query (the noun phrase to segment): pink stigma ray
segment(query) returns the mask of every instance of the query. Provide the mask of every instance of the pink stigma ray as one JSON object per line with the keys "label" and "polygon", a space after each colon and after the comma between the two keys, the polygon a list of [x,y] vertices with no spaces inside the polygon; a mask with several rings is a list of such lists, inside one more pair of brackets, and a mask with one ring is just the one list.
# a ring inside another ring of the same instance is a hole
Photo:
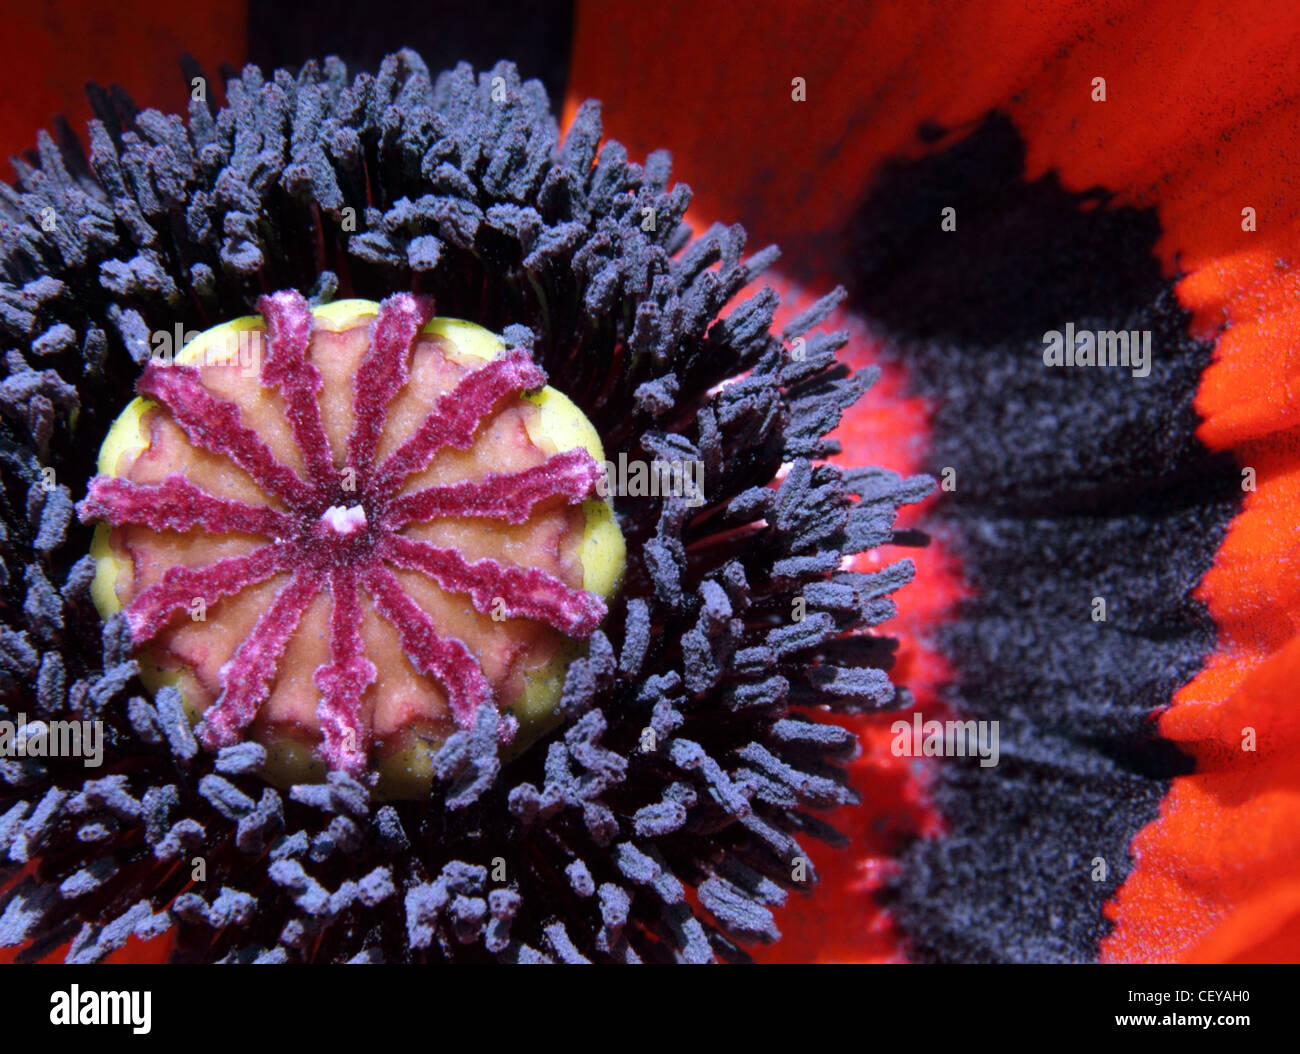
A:
{"label": "pink stigma ray", "polygon": [[448,446],[463,450],[471,445],[479,425],[506,396],[543,386],[547,379],[523,350],[515,349],[464,377],[454,390],[441,396],[417,432],[381,465],[374,479],[373,495],[390,494],[410,475],[426,468],[438,451]]}
{"label": "pink stigma ray", "polygon": [[511,474],[490,474],[478,480],[468,480],[435,486],[396,498],[390,505],[383,519],[385,527],[395,530],[412,523],[426,523],[438,517],[487,517],[515,524],[526,522],[539,502],[559,495],[572,505],[595,495],[601,469],[585,449],[575,449],[554,455],[540,465]]}
{"label": "pink stigma ray", "polygon": [[360,476],[369,474],[392,400],[406,383],[411,344],[419,332],[432,316],[433,304],[426,298],[403,296],[385,302],[390,310],[380,312],[371,328],[371,349],[354,378],[354,426],[348,440],[348,462]]}
{"label": "pink stigma ray", "polygon": [[133,641],[137,644],[149,641],[161,631],[175,614],[200,599],[206,608],[217,601],[290,569],[296,560],[292,543],[271,543],[245,555],[224,558],[203,568],[172,567],[165,572],[160,582],[141,592],[126,610]]}
{"label": "pink stigma ray", "polygon": [[323,735],[322,753],[331,767],[357,775],[364,771],[367,757],[367,734],[363,726],[361,711],[361,697],[366,687],[376,679],[377,669],[364,655],[361,633],[362,614],[355,571],[341,566],[332,572],[330,584],[332,599],[330,648],[332,662],[317,669],[314,680],[322,695],[319,711]]}
{"label": "pink stigma ray", "polygon": [[469,563],[458,551],[392,534],[380,543],[381,555],[394,565],[423,573],[445,590],[468,594],[477,610],[488,614],[499,599],[505,617],[520,617],[544,621],[569,636],[579,639],[588,638],[606,614],[605,603],[596,595],[571,589],[541,569],[506,566],[489,557]]}
{"label": "pink stigma ray", "polygon": [[300,523],[295,517],[266,506],[257,506],[234,500],[217,498],[191,484],[181,474],[170,474],[160,484],[153,486],[140,485],[118,477],[96,477],[90,484],[88,496],[82,503],[83,516],[105,520],[115,527],[128,524],[145,526],[154,531],[183,531],[200,529],[211,532],[233,532],[263,535],[275,539],[288,539],[300,531]]}
{"label": "pink stigma ray", "polygon": [[310,568],[298,569],[279,592],[222,672],[223,692],[216,702],[207,710],[197,732],[199,739],[212,750],[238,742],[241,733],[254,719],[259,709],[269,696],[280,659],[305,610],[322,585],[320,572]]}
{"label": "pink stigma ray", "polygon": [[243,470],[265,491],[278,497],[291,506],[311,505],[315,490],[291,469],[279,462],[257,434],[242,424],[240,410],[236,405],[214,396],[202,386],[199,371],[192,366],[176,364],[166,365],[151,359],[137,383],[137,392],[163,404],[194,444],[226,458]]}
{"label": "pink stigma ray", "polygon": [[297,444],[303,455],[308,477],[316,482],[318,489],[324,489],[335,474],[334,460],[321,417],[318,395],[322,382],[319,370],[306,359],[312,331],[312,317],[309,306],[297,291],[287,291],[259,298],[258,307],[266,322],[270,346],[261,370],[262,382],[279,388],[285,400],[288,418]]}
{"label": "pink stigma ray", "polygon": [[377,611],[397,629],[404,650],[415,668],[434,677],[443,683],[447,691],[449,704],[459,726],[466,729],[473,727],[476,712],[480,704],[491,699],[491,690],[478,663],[461,640],[439,638],[431,618],[409,597],[389,570],[377,563],[364,569],[362,583],[374,602]]}

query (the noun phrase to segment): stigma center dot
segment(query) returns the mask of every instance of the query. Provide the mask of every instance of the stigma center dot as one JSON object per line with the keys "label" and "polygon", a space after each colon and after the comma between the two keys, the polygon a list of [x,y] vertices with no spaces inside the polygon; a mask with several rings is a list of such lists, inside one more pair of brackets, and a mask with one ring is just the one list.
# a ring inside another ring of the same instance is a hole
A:
{"label": "stigma center dot", "polygon": [[337,505],[327,509],[322,516],[322,521],[337,534],[347,536],[365,529],[367,525],[367,520],[364,508],[360,505],[355,505],[348,507]]}

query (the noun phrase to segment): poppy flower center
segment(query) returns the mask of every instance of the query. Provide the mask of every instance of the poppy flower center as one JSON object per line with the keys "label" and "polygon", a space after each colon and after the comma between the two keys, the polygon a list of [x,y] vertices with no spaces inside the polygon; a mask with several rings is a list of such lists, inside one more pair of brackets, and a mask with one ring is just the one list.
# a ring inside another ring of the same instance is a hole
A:
{"label": "poppy flower center", "polygon": [[431,303],[403,294],[377,305],[355,300],[313,312],[297,293],[281,293],[258,301],[265,322],[242,320],[202,335],[170,363],[150,362],[137,385],[141,394],[111,431],[80,516],[102,521],[96,541],[101,609],[121,607],[154,679],[179,685],[203,743],[214,750],[251,735],[272,749],[271,773],[296,781],[323,766],[381,778],[379,792],[405,797],[429,787],[432,754],[453,731],[474,727],[483,705],[496,707],[501,741],[512,740],[522,721],[534,735],[552,714],[567,663],[600,622],[622,566],[622,543],[608,506],[598,495],[600,441],[574,405],[550,388],[528,354],[467,323],[433,320]]}

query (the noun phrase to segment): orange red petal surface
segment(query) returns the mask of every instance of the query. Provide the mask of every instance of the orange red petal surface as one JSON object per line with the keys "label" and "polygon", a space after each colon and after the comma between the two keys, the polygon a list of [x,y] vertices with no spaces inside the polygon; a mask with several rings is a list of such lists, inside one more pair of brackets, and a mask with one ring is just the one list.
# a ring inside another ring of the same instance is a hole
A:
{"label": "orange red petal surface", "polygon": [[[6,45],[4,91],[0,93],[0,158],[8,159],[34,147],[38,131],[51,128],[55,116],[65,115],[73,129],[82,135],[91,113],[84,91],[85,83],[120,84],[139,106],[180,113],[187,112],[190,90],[179,70],[180,57],[188,52],[196,59],[219,90],[219,64],[240,65],[246,52],[247,3],[243,0],[209,0],[181,4],[168,0],[141,0],[96,6],[71,0],[43,0],[39,4],[4,0],[3,19]],[[4,179],[13,178],[6,163]]]}
{"label": "orange red petal surface", "polygon": [[[1269,3],[1074,3],[983,5],[830,3],[807,9],[777,2],[749,5],[743,18],[725,2],[665,3],[621,17],[592,0],[580,3],[569,106],[588,95],[605,99],[606,131],[638,153],[663,144],[673,147],[677,175],[696,188],[696,209],[707,216],[738,216],[759,238],[815,245],[830,275],[846,258],[845,229],[882,159],[921,151],[917,130],[924,120],[957,133],[995,106],[1010,113],[1027,144],[1027,179],[1055,170],[1072,191],[1105,185],[1122,203],[1156,207],[1162,225],[1161,258],[1202,339],[1219,339],[1197,401],[1203,441],[1256,469],[1258,481],[1198,593],[1219,626],[1220,644],[1203,673],[1178,693],[1159,728],[1197,758],[1198,772],[1174,781],[1159,818],[1133,842],[1137,867],[1108,911],[1117,926],[1102,948],[1106,959],[1300,959],[1300,730],[1294,696],[1300,572],[1296,522],[1300,485],[1300,327],[1297,317],[1297,160],[1300,156],[1300,14]],[[1240,751],[1240,724],[1261,732],[1256,754]],[[791,99],[794,77],[806,78],[806,103]],[[866,440],[845,443],[848,456],[873,450]],[[1255,231],[1242,229],[1247,207],[1255,212]],[[1105,102],[1094,101],[1098,76],[1105,81]]]}

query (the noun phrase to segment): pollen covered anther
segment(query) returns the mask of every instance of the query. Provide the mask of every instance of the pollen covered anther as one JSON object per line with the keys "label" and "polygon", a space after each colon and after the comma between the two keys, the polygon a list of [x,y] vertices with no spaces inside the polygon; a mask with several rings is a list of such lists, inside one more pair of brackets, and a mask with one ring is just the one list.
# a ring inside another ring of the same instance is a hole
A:
{"label": "pollen covered anther", "polygon": [[[153,666],[157,681],[179,685],[202,744],[215,751],[251,736],[273,748],[268,773],[293,780],[321,764],[357,776],[380,775],[380,790],[403,796],[428,788],[431,751],[456,729],[473,729],[482,704],[496,704],[503,742],[525,723],[543,725],[555,703],[557,673],[602,620],[622,566],[622,541],[596,488],[602,451],[584,418],[586,439],[572,441],[575,407],[551,388],[524,349],[506,349],[491,334],[467,323],[432,318],[430,301],[403,293],[382,302],[346,301],[313,311],[296,291],[260,298],[261,319],[244,319],[206,332],[169,363],[149,362],[137,386],[142,396],[122,414],[101,451],[100,469],[78,511],[83,521],[102,520],[97,542],[101,608],[124,607],[134,643]],[[256,369],[225,345],[252,340],[262,349]],[[565,416],[566,448],[547,425],[557,412]]]}

